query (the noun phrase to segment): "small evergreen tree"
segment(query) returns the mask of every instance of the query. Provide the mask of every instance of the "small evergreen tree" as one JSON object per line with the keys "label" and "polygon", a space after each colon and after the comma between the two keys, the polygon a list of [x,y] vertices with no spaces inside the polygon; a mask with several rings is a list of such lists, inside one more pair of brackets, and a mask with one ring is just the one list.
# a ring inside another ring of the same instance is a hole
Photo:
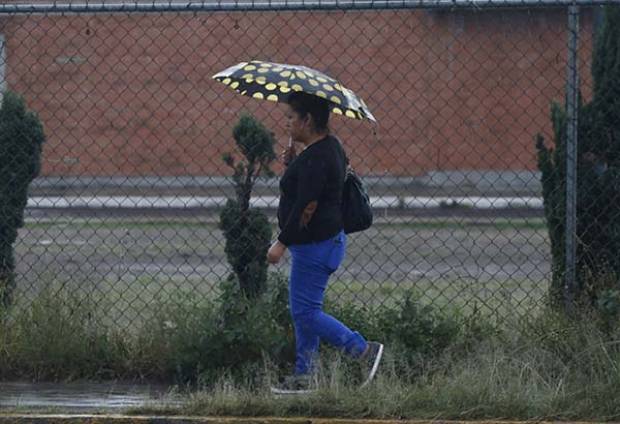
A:
{"label": "small evergreen tree", "polygon": [[[577,187],[577,292],[575,298],[593,305],[600,304],[602,294],[610,290],[619,290],[620,262],[620,7],[607,6],[605,10],[604,23],[595,42],[592,69],[594,88],[592,101],[584,105],[580,99],[579,109]],[[551,243],[553,275],[551,289],[552,302],[556,304],[562,301],[565,272],[565,220],[566,184],[565,153],[567,116],[564,107],[554,103],[552,109],[555,151],[545,146],[543,137],[539,134],[536,141],[538,153],[538,165],[541,172],[545,213]]]}
{"label": "small evergreen tree", "polygon": [[23,99],[13,92],[7,91],[4,95],[0,109],[0,308],[6,308],[11,304],[15,281],[14,270],[15,266],[13,245],[17,237],[17,230],[23,226],[23,213],[27,203],[29,183],[40,173],[42,145],[45,139],[42,125],[35,113],[27,110]]}
{"label": "small evergreen tree", "polygon": [[271,238],[271,227],[265,214],[259,210],[250,208],[250,197],[255,181],[262,174],[273,175],[269,165],[275,158],[273,134],[266,129],[262,124],[249,115],[243,115],[233,130],[233,136],[239,149],[246,160],[236,163],[231,153],[224,154],[223,160],[234,170],[233,177],[236,195],[236,199],[229,199],[220,216],[220,226],[224,233],[226,239],[225,250],[227,258],[233,269],[239,283],[241,291],[250,298],[258,297],[265,289],[267,278],[267,265],[266,256]]}

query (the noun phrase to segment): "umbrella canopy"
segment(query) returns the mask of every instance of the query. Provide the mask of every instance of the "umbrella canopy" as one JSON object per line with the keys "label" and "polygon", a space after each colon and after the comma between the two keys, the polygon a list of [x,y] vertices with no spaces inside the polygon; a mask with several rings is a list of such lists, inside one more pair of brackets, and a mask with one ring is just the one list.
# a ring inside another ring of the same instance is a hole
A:
{"label": "umbrella canopy", "polygon": [[289,93],[293,91],[302,91],[328,100],[333,113],[361,120],[366,119],[376,122],[363,100],[336,80],[319,71],[303,66],[257,61],[239,63],[216,74],[212,77],[243,95],[278,102],[285,102]]}

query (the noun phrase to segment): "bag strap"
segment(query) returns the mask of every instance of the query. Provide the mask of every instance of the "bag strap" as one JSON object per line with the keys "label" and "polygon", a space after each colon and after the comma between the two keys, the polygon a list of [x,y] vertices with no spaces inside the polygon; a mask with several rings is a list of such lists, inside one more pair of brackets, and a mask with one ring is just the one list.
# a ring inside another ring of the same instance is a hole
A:
{"label": "bag strap", "polygon": [[344,153],[345,157],[345,181],[349,172],[354,172],[353,168],[350,165],[350,161],[347,154],[346,150],[342,142],[337,136],[332,134],[333,137],[337,140],[341,147]]}

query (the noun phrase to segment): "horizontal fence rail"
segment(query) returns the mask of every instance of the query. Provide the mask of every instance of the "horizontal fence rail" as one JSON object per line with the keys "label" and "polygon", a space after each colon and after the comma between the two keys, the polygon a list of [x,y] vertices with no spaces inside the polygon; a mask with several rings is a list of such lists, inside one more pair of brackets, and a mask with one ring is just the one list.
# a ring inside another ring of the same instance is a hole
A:
{"label": "horizontal fence rail", "polygon": [[192,1],[184,2],[180,1],[126,2],[86,2],[22,3],[0,4],[0,14],[26,14],[41,13],[45,14],[84,13],[174,12],[236,11],[329,10],[375,10],[398,9],[471,9],[506,8],[566,7],[570,5],[585,6],[599,6],[616,4],[615,0],[314,0],[310,0],[222,1],[215,0],[202,2]]}

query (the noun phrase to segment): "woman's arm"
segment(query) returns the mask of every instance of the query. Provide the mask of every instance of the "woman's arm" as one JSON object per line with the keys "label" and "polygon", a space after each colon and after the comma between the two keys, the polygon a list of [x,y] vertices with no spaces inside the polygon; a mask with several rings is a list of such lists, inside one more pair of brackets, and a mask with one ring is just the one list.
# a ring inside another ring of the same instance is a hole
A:
{"label": "woman's arm", "polygon": [[278,238],[280,242],[287,246],[294,243],[295,240],[299,238],[301,232],[306,228],[318,206],[318,200],[324,189],[327,179],[327,171],[325,161],[319,157],[311,157],[300,168],[300,174],[298,179],[296,200]]}

